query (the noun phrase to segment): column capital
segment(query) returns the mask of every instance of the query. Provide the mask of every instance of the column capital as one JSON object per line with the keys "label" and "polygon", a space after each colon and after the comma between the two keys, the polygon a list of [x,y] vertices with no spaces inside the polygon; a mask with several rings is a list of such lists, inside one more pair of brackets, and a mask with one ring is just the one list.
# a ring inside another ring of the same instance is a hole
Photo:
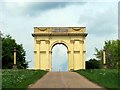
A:
{"label": "column capital", "polygon": [[34,53],[37,53],[37,51],[34,51]]}
{"label": "column capital", "polygon": [[50,51],[48,52],[52,54],[52,51]]}
{"label": "column capital", "polygon": [[45,44],[50,44],[50,41],[48,40],[44,41],[47,43]]}
{"label": "column capital", "polygon": [[36,40],[36,43],[39,44],[42,42],[40,40]]}
{"label": "column capital", "polygon": [[79,40],[80,43],[84,44],[84,40]]}
{"label": "column capital", "polygon": [[70,40],[70,43],[74,44],[76,42],[74,40]]}
{"label": "column capital", "polygon": [[67,51],[68,55],[71,51]]}
{"label": "column capital", "polygon": [[84,53],[86,53],[85,49],[83,52]]}

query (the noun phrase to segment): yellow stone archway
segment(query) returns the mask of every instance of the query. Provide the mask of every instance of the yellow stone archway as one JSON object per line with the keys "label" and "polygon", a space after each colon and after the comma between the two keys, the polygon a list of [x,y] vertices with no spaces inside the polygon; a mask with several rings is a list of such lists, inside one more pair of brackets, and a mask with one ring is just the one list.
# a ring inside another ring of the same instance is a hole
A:
{"label": "yellow stone archway", "polygon": [[34,68],[37,69],[46,70],[51,71],[52,67],[52,49],[54,45],[59,44],[63,44],[67,47],[68,53],[68,70],[70,71],[72,70],[85,69],[86,52],[86,42],[85,37],[87,36],[86,29],[85,27],[34,27],[34,33],[32,35],[34,38]]}

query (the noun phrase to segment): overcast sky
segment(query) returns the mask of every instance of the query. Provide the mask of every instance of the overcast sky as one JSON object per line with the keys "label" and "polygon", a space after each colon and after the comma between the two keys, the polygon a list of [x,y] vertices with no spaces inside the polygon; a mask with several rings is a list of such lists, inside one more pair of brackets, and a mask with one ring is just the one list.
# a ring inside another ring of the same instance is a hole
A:
{"label": "overcast sky", "polygon": [[[115,0],[109,0],[112,2],[99,2],[95,0],[92,0],[92,2],[88,2],[85,0],[81,0],[85,2],[78,2],[80,1],[74,2],[26,2],[22,2],[25,0],[19,0],[19,2],[16,1],[18,0],[12,0],[15,2],[8,2],[8,0],[1,0],[4,1],[0,3],[0,30],[5,34],[9,34],[14,38],[16,39],[17,43],[23,44],[23,46],[26,51],[26,56],[27,60],[32,60],[30,64],[29,63],[30,68],[33,68],[33,59],[34,61],[33,55],[34,57],[33,48],[33,38],[30,34],[34,31],[33,27],[38,26],[85,26],[87,31],[88,35],[86,39],[87,40],[86,51],[86,57],[88,61],[90,58],[94,58],[95,56],[93,55],[95,52],[94,48],[102,49],[104,44],[104,41],[109,40],[117,39],[118,37],[118,2]],[[55,47],[55,51],[57,50],[61,50],[61,53],[65,52],[63,47],[62,46],[58,47],[59,46]],[[65,56],[61,56],[61,59],[65,59]],[[61,61],[61,63],[67,62],[66,61],[66,60]],[[57,57],[53,56],[55,60],[55,58]]]}

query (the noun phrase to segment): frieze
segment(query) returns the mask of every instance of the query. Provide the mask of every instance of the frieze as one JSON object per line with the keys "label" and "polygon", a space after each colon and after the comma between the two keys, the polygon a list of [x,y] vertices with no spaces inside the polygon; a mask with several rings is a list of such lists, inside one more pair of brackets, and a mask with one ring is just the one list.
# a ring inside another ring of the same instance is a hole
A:
{"label": "frieze", "polygon": [[38,28],[37,26],[37,30],[38,29],[41,31],[46,31],[47,29],[48,28],[42,27]]}
{"label": "frieze", "polygon": [[79,27],[73,27],[75,28],[71,28],[76,31],[78,31],[82,29]]}

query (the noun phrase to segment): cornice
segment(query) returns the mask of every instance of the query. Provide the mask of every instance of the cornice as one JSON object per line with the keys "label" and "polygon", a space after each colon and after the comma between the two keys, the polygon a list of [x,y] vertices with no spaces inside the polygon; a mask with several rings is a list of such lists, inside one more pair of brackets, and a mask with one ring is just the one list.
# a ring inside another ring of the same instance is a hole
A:
{"label": "cornice", "polygon": [[85,37],[89,34],[87,33],[33,33],[32,35],[33,37],[40,36],[85,36]]}

